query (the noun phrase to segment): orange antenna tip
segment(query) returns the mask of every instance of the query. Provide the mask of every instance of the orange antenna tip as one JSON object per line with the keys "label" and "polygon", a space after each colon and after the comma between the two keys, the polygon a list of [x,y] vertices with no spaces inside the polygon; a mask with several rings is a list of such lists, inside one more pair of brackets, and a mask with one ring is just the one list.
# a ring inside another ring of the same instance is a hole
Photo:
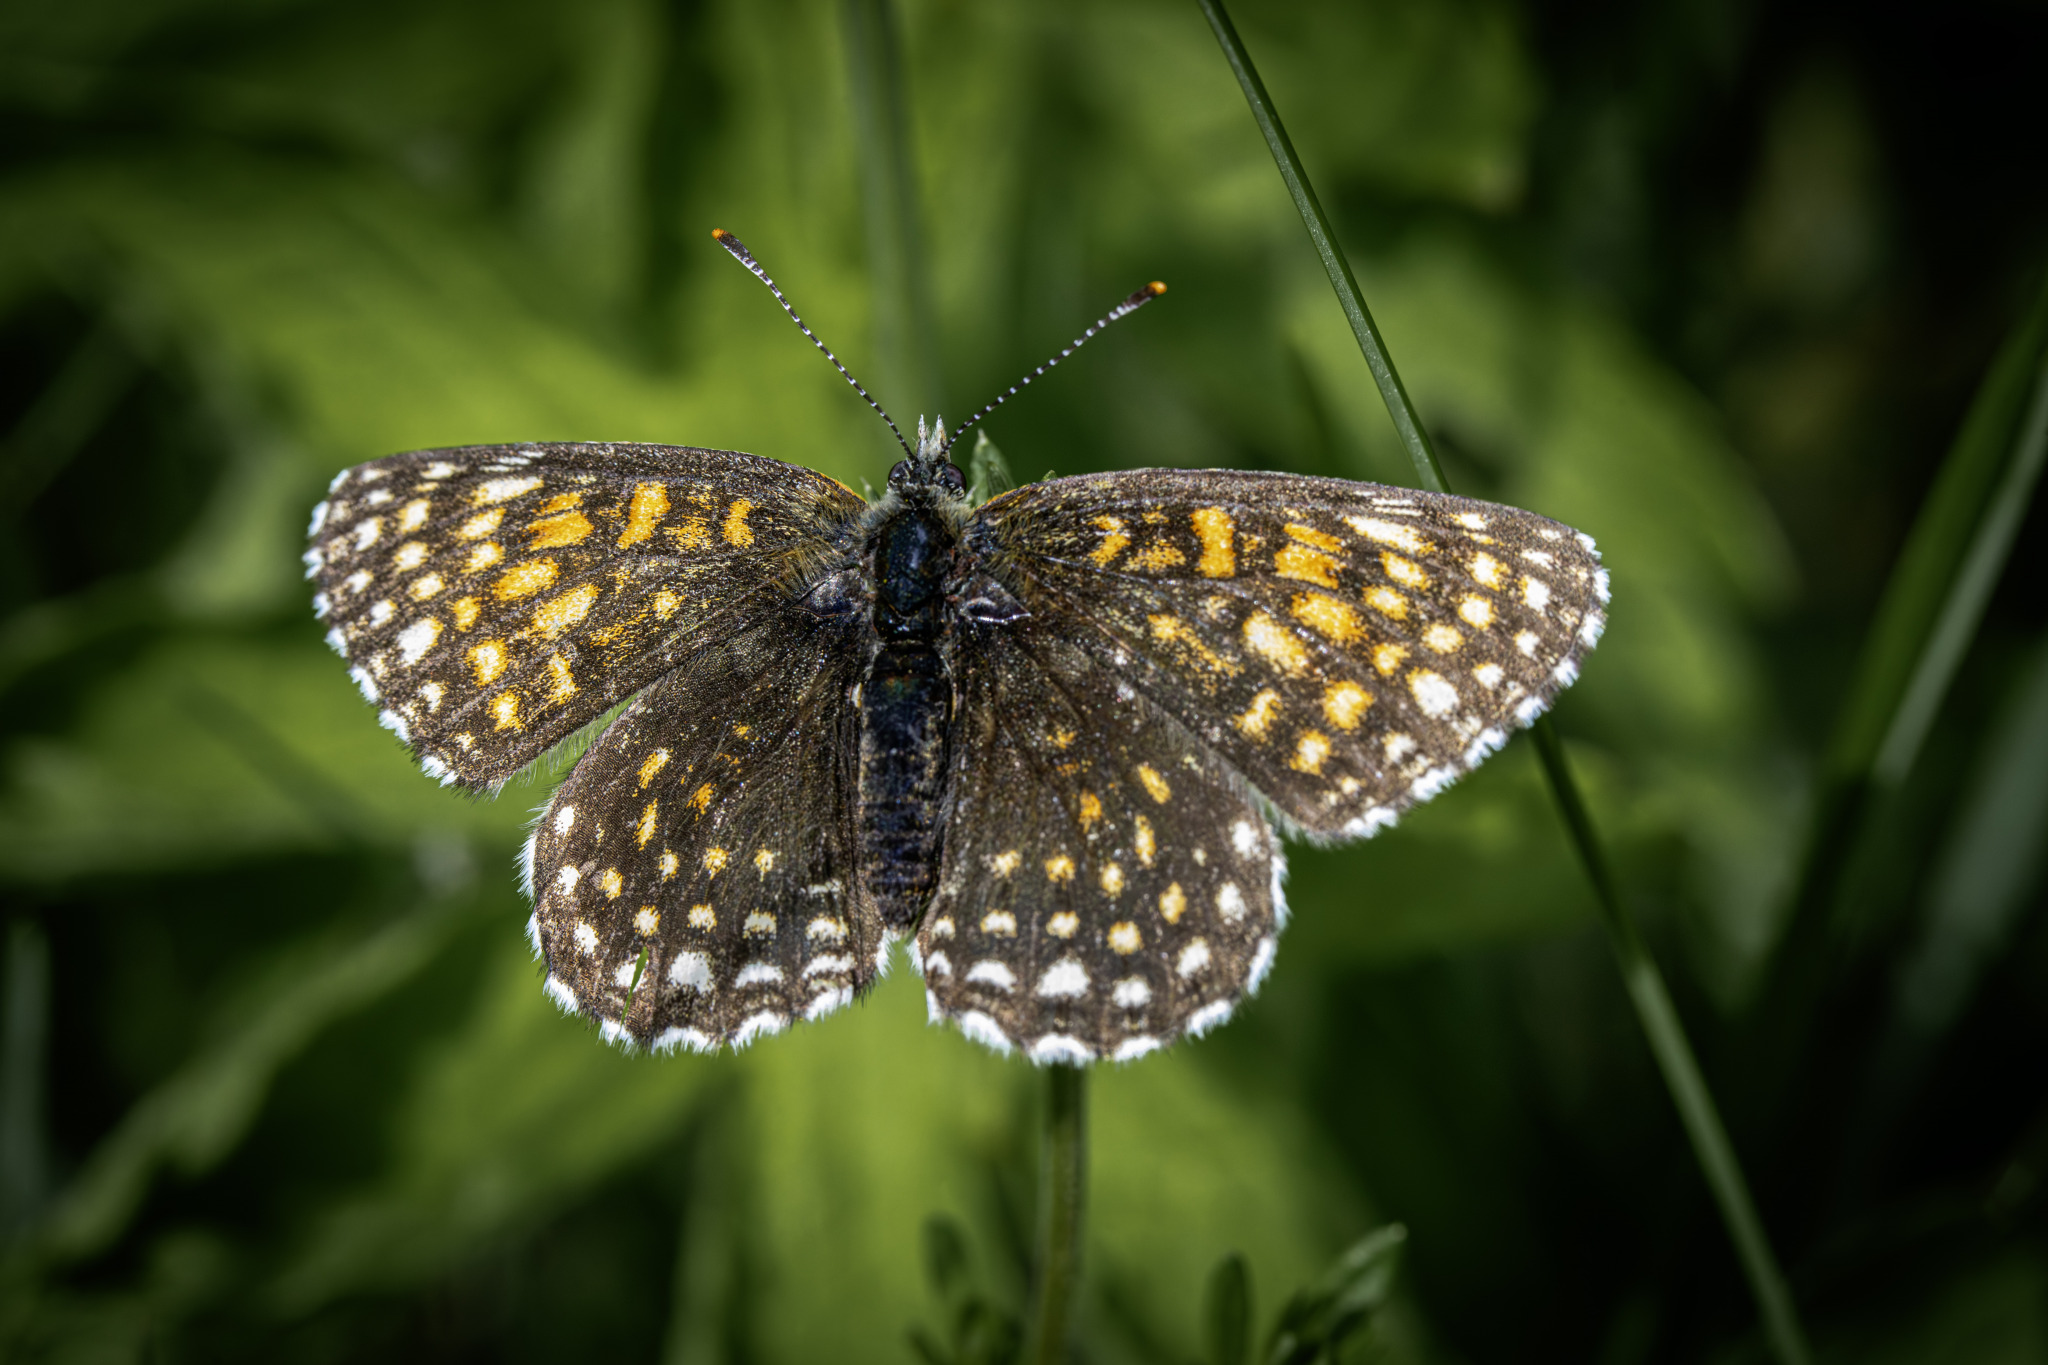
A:
{"label": "orange antenna tip", "polygon": [[1146,286],[1147,290],[1152,296],[1156,297],[1167,292],[1167,287],[1163,282],[1153,281]]}
{"label": "orange antenna tip", "polygon": [[725,230],[721,228],[714,228],[711,235],[716,239],[722,241],[731,235]]}

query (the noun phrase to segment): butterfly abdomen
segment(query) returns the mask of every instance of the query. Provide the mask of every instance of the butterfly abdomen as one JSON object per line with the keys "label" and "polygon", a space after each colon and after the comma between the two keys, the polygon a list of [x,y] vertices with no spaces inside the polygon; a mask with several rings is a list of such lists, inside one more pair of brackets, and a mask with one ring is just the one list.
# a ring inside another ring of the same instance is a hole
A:
{"label": "butterfly abdomen", "polygon": [[919,920],[936,884],[940,856],[953,682],[938,649],[944,626],[943,578],[953,550],[953,532],[928,508],[912,504],[880,522],[872,532],[873,628],[880,643],[860,692],[860,830],[862,875],[886,925],[906,930]]}

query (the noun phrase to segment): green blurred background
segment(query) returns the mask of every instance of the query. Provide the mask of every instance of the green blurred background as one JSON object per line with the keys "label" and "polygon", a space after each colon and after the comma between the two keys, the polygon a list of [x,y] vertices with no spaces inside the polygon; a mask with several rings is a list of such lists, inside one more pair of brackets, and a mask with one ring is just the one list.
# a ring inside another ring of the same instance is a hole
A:
{"label": "green blurred background", "polygon": [[[674,0],[6,0],[0,18],[0,875],[7,923],[0,1126],[0,1356],[23,1360],[907,1361],[969,1291],[999,1316],[1022,1303],[1034,1181],[1037,1075],[926,1024],[907,963],[858,1008],[730,1057],[623,1056],[543,999],[512,859],[548,774],[479,803],[420,777],[323,647],[297,563],[307,511],[339,468],[417,446],[620,438],[740,448],[879,484],[889,436],[708,234],[733,229],[898,419],[968,412],[1148,278],[1172,288],[989,424],[1018,475],[1149,465],[1264,467],[1405,482],[1411,471],[1231,76],[1192,0],[904,0],[899,64],[916,214],[865,192],[879,155],[855,96],[864,4]],[[2047,9],[2013,0],[1918,8],[1746,0],[1243,0],[1236,12],[1460,491],[1541,510],[1595,534],[1614,576],[1613,628],[1557,717],[1719,1095],[1824,1360],[2048,1361],[2048,930],[2040,855],[2048,820],[2048,608],[2034,511],[1918,764],[1872,820],[1827,942],[1816,1029],[1786,1056],[1755,1024],[1827,742],[1888,571],[1992,354],[2035,297],[2048,247]],[[1762,1358],[1753,1308],[1634,1018],[1527,743],[1368,846],[1293,853],[1293,920],[1264,993],[1222,1033],[1096,1078],[1081,1360],[1187,1364],[1204,1358],[1202,1285],[1227,1251],[1247,1257],[1260,1321],[1363,1232],[1394,1219],[1410,1229],[1398,1290],[1352,1358],[1407,1361],[1744,1361]],[[932,1217],[965,1235],[970,1290],[936,1294],[924,1262]]]}

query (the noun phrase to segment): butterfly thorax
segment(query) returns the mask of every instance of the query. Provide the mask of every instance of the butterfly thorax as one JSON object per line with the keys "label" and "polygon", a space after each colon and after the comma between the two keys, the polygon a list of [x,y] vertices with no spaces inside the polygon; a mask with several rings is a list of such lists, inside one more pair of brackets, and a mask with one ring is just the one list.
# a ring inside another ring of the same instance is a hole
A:
{"label": "butterfly thorax", "polygon": [[860,858],[868,890],[887,925],[901,931],[917,923],[936,885],[943,833],[942,822],[954,686],[943,652],[948,625],[948,578],[955,570],[961,504],[959,471],[941,461],[902,461],[890,475],[891,491],[867,530],[864,558],[871,592],[870,623],[876,647],[860,690]]}

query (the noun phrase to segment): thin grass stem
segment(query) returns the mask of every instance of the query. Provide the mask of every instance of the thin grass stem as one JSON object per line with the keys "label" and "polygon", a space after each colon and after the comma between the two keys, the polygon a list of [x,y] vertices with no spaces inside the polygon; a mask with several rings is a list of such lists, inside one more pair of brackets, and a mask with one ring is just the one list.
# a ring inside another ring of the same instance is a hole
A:
{"label": "thin grass stem", "polygon": [[893,0],[843,0],[843,19],[848,46],[849,82],[862,174],[862,197],[870,267],[874,277],[881,348],[892,387],[890,407],[937,415],[941,397],[930,288],[926,272],[917,177],[910,142],[908,96],[903,71],[900,30]]}
{"label": "thin grass stem", "polygon": [[[1606,855],[1555,731],[1545,716],[1534,726],[1534,738],[1564,822],[1588,875],[1627,990],[1755,1296],[1768,1339],[1783,1365],[1807,1365],[1810,1355],[1796,1309],[1749,1192],[1747,1183],[1662,977],[1619,894]],[[1350,266],[1253,63],[1220,0],[1197,0],[1224,52],[1315,247],[1421,483],[1431,491],[1450,492],[1432,446],[1367,307]]]}
{"label": "thin grass stem", "polygon": [[1752,1199],[1739,1162],[1662,977],[1632,917],[1627,914],[1596,831],[1554,727],[1543,716],[1533,728],[1533,738],[1563,818],[1595,890],[1620,974],[1758,1303],[1765,1331],[1778,1358],[1788,1365],[1801,1365],[1811,1357],[1794,1303]]}
{"label": "thin grass stem", "polygon": [[1432,491],[1448,492],[1448,486],[1428,434],[1417,416],[1330,223],[1297,156],[1277,112],[1221,1],[1198,0],[1244,93],[1288,190],[1314,243],[1370,371],[1382,395],[1401,440],[1415,466],[1420,485]]}
{"label": "thin grass stem", "polygon": [[2044,287],[1988,372],[1899,556],[1859,659],[1825,760],[1808,842],[1757,1030],[1782,1058],[1798,1050],[1783,1045],[1821,989],[1841,877],[1851,861],[1872,803],[1905,781],[2006,565],[2048,456],[2048,287]]}
{"label": "thin grass stem", "polygon": [[[844,0],[856,125],[862,151],[870,249],[885,317],[895,317],[898,376],[921,391],[917,401],[937,405],[938,383],[932,317],[917,218],[918,195],[893,0]],[[1087,1155],[1086,1072],[1076,1066],[1047,1066],[1037,1229],[1031,1305],[1022,1358],[1028,1365],[1056,1365],[1067,1358],[1073,1305],[1080,1281]]]}
{"label": "thin grass stem", "polygon": [[1056,1365],[1066,1359],[1073,1303],[1080,1278],[1082,1233],[1084,1220],[1087,1142],[1085,1069],[1057,1064],[1046,1068],[1046,1101],[1040,1165],[1040,1183],[1032,1309],[1023,1358],[1027,1365]]}

